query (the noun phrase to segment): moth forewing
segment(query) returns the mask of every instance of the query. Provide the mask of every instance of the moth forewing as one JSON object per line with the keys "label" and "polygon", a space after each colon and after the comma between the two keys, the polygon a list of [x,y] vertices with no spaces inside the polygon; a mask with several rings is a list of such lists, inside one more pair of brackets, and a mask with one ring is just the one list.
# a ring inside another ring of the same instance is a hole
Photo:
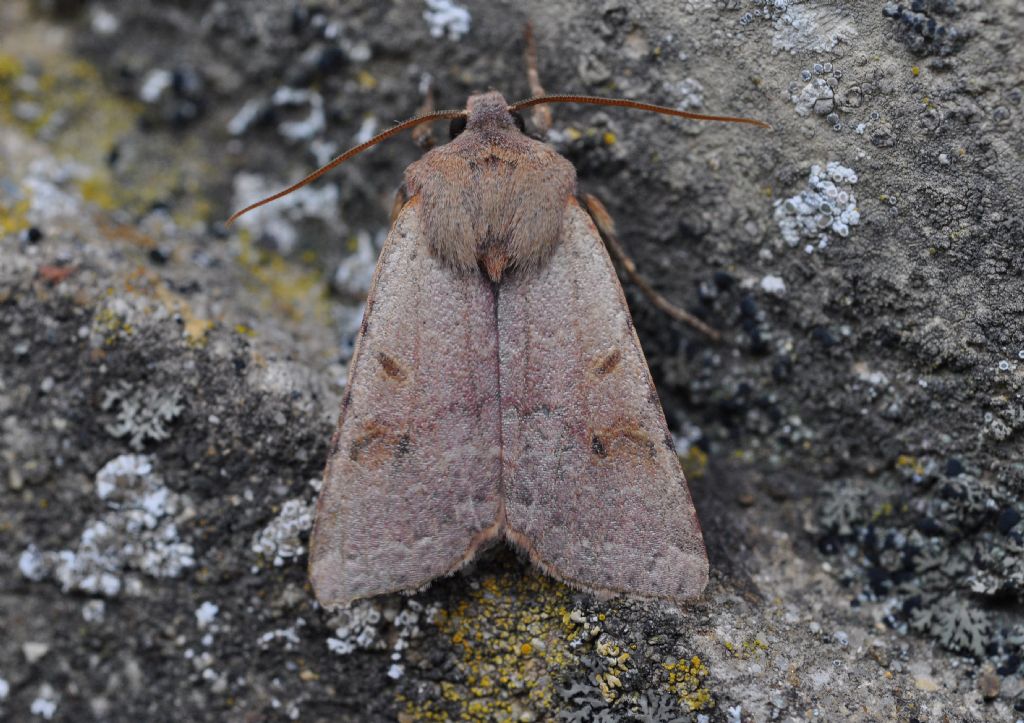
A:
{"label": "moth forewing", "polygon": [[573,198],[566,203],[562,239],[548,263],[533,273],[511,274],[499,287],[497,309],[502,408],[503,482],[507,517],[505,537],[527,550],[532,560],[551,575],[590,591],[679,601],[699,595],[708,581],[708,563],[698,521],[664,415],[613,266],[594,224]]}
{"label": "moth forewing", "polygon": [[502,539],[525,550],[536,565],[567,583],[595,592],[679,601],[699,595],[708,581],[708,563],[695,510],[614,268],[593,222],[577,202],[575,170],[551,148],[524,135],[516,111],[558,101],[627,107],[693,119],[768,125],[752,119],[702,115],[630,100],[571,95],[538,96],[509,106],[496,91],[470,97],[465,111],[436,111],[406,121],[347,151],[291,187],[236,212],[231,219],[304,186],[351,157],[398,132],[440,119],[452,119],[453,142],[432,150],[408,169],[393,214],[393,224],[377,265],[327,465],[310,546],[310,574],[319,602],[332,607],[382,593],[417,589],[463,565],[491,540]]}
{"label": "moth forewing", "polygon": [[326,606],[345,605],[358,598],[421,587],[435,578],[452,572],[473,555],[477,547],[498,534],[500,461],[494,296],[491,284],[481,275],[455,274],[429,251],[422,237],[419,202],[415,198],[402,209],[387,238],[377,266],[326,469],[310,547],[310,575],[318,600]]}

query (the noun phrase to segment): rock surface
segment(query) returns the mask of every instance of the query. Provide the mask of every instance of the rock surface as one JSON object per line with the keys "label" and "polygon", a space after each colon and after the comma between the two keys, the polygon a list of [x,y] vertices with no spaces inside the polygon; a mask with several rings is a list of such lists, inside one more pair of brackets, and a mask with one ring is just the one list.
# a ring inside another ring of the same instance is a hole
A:
{"label": "rock surface", "polygon": [[[1021,8],[1013,1],[914,0],[910,5],[753,0],[551,3],[293,1],[190,3],[15,0],[0,7],[0,566],[0,717],[16,720],[962,720],[1024,718],[1024,522],[1024,238]],[[227,231],[221,221],[238,206],[285,185],[337,152],[417,110],[430,83],[441,107],[460,106],[469,92],[494,86],[514,98],[527,95],[520,27],[535,22],[546,89],[644,99],[704,112],[752,115],[771,121],[774,131],[688,123],[627,111],[556,105],[550,141],[577,166],[582,188],[604,198],[641,270],[659,290],[724,333],[719,346],[670,321],[625,287],[686,468],[713,564],[707,594],[688,608],[591,598],[547,580],[506,550],[494,550],[471,569],[414,595],[379,598],[333,614],[313,604],[304,571],[310,516],[366,288],[402,169],[419,154],[410,139],[396,139]]]}

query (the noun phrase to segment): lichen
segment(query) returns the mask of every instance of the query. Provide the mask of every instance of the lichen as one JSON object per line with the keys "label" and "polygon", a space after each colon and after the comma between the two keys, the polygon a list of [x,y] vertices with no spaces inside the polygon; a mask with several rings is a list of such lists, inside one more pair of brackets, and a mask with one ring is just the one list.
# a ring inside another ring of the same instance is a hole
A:
{"label": "lichen", "polygon": [[60,583],[63,591],[115,597],[124,592],[130,595],[141,594],[143,583],[135,572],[154,578],[176,577],[195,565],[193,546],[180,538],[177,522],[192,514],[189,499],[170,490],[155,471],[153,458],[140,455],[122,455],[108,462],[95,476],[96,497],[104,503],[106,511],[86,524],[74,549],[42,551],[32,544],[19,557],[19,568],[23,576],[36,582],[51,578]]}
{"label": "lichen", "polygon": [[425,0],[427,8],[423,13],[423,18],[427,21],[431,36],[435,38],[447,37],[451,41],[459,41],[471,28],[471,15],[466,8],[450,0]]}
{"label": "lichen", "polygon": [[158,442],[170,438],[169,426],[184,409],[181,389],[176,387],[168,389],[147,384],[132,384],[121,379],[112,386],[105,389],[100,404],[101,410],[115,414],[115,421],[104,425],[104,429],[114,438],[128,438],[129,445],[133,450],[141,451],[148,442]]}
{"label": "lichen", "polygon": [[691,445],[686,451],[685,455],[680,455],[680,463],[688,480],[697,479],[703,477],[706,472],[709,458],[707,453],[697,445]]}
{"label": "lichen", "polygon": [[855,527],[864,521],[866,513],[864,509],[865,495],[857,486],[851,483],[845,483],[832,489],[831,493],[822,506],[820,517],[823,524],[829,529],[841,535],[847,536],[853,534]]}
{"label": "lichen", "polygon": [[806,189],[789,198],[775,201],[774,216],[785,244],[796,247],[803,241],[806,253],[827,248],[834,233],[843,238],[849,235],[850,227],[860,224],[860,215],[852,185],[858,183],[858,176],[853,170],[834,161],[827,163],[824,169],[818,165],[811,166]]}
{"label": "lichen", "polygon": [[697,711],[706,710],[714,707],[715,703],[710,691],[705,687],[705,681],[709,674],[709,669],[699,656],[694,656],[688,659],[680,659],[670,663],[664,663],[663,667],[668,677],[665,683],[666,690],[690,711]]}
{"label": "lichen", "polygon": [[674,697],[670,695],[654,691],[645,691],[640,697],[638,703],[638,710],[632,715],[638,723],[687,723],[692,719],[682,714]]}
{"label": "lichen", "polygon": [[254,552],[272,560],[274,566],[282,566],[287,561],[295,559],[305,554],[305,548],[300,537],[312,528],[314,506],[301,498],[289,499],[282,505],[278,514],[265,528],[255,534],[250,547]]}
{"label": "lichen", "polygon": [[357,650],[385,649],[381,628],[385,620],[381,607],[371,601],[364,600],[355,602],[349,609],[336,613],[328,623],[334,630],[334,635],[325,641],[330,652],[340,655],[347,655]]}
{"label": "lichen", "polygon": [[259,290],[269,292],[269,303],[285,315],[295,319],[302,319],[310,315],[326,324],[329,319],[327,303],[327,286],[321,274],[309,270],[290,262],[278,253],[257,249],[246,232],[240,235],[238,262],[256,281]]}
{"label": "lichen", "polygon": [[883,7],[883,15],[895,21],[898,28],[898,35],[911,51],[918,55],[949,55],[958,51],[970,34],[942,19],[955,17],[960,14],[955,0],[913,0],[908,6],[889,1]]}
{"label": "lichen", "polygon": [[565,667],[577,659],[571,645],[577,639],[578,625],[568,620],[569,592],[565,587],[536,571],[510,571],[484,576],[452,609],[442,609],[437,612],[434,623],[451,644],[457,657],[458,676],[441,681],[440,700],[430,699],[421,702],[400,698],[407,715],[416,720],[491,720],[493,716],[508,716],[521,709],[539,711],[552,709],[556,694],[556,681]]}
{"label": "lichen", "polygon": [[852,602],[879,602],[885,606],[884,621],[901,632],[912,630],[932,637],[956,653],[988,658],[1008,670],[1017,668],[1022,650],[1006,630],[997,626],[983,603],[1024,594],[1024,538],[1018,529],[1021,517],[1011,491],[971,472],[976,466],[952,457],[944,464],[930,455],[903,453],[895,459],[890,475],[905,486],[881,497],[872,493],[870,480],[861,481],[855,489],[847,485],[834,487],[820,508],[819,517],[824,534],[820,546],[827,553],[842,553],[839,575],[846,581],[865,580]]}
{"label": "lichen", "polygon": [[958,599],[944,600],[936,599],[933,605],[920,607],[914,613],[911,624],[914,629],[931,633],[947,648],[951,650],[977,656],[983,656],[991,635],[991,622],[984,613],[968,605],[965,601]]}

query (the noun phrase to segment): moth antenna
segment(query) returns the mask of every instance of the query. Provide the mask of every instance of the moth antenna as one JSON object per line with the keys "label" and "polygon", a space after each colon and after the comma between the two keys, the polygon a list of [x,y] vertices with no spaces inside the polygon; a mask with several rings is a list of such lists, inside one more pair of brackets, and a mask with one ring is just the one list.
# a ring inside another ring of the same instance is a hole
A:
{"label": "moth antenna", "polygon": [[539,96],[516,102],[508,107],[509,112],[517,111],[534,106],[550,103],[577,103],[631,108],[695,120],[743,123],[771,129],[771,125],[765,122],[751,118],[700,114],[676,109],[664,106],[623,99],[576,95],[563,95],[555,94]]}
{"label": "moth antenna", "polygon": [[450,119],[467,115],[466,110],[444,110],[417,116],[400,123],[377,135],[365,142],[346,151],[296,183],[274,194],[247,206],[231,215],[226,222],[226,227],[230,225],[241,216],[250,211],[276,200],[293,192],[316,180],[337,166],[373,146],[407,129],[426,123],[438,120]]}

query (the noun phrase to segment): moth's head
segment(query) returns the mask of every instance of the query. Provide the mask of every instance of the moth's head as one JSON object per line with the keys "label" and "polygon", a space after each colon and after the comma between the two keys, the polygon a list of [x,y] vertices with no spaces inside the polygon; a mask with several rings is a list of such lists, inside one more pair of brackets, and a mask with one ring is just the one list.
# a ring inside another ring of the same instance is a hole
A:
{"label": "moth's head", "polygon": [[525,125],[522,117],[518,112],[511,110],[509,105],[502,95],[496,91],[487,92],[471,95],[467,103],[466,115],[452,119],[450,126],[450,134],[453,139],[465,129],[477,131],[500,130],[517,130],[525,133]]}

